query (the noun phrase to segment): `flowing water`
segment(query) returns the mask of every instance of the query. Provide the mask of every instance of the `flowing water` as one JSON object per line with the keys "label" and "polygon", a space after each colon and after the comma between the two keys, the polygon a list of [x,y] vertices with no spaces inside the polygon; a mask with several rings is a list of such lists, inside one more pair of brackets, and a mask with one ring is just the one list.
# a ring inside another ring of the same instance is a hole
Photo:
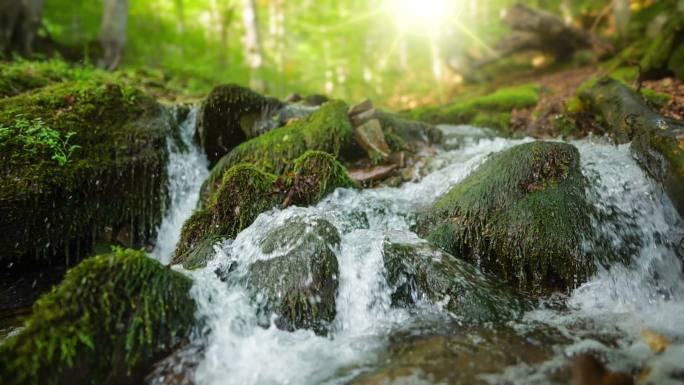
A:
{"label": "flowing water", "polygon": [[[390,336],[426,322],[444,322],[446,316],[439,306],[426,306],[415,312],[390,307],[390,290],[383,276],[382,243],[387,239],[410,243],[425,242],[411,232],[415,212],[428,205],[460,181],[490,154],[530,140],[490,138],[474,130],[467,130],[475,139],[463,141],[460,147],[439,153],[427,166],[429,174],[416,183],[406,183],[399,187],[360,190],[338,189],[314,207],[292,207],[265,212],[235,238],[215,247],[216,255],[206,268],[187,273],[194,278],[193,295],[198,304],[197,316],[204,328],[193,336],[194,382],[199,385],[233,384],[342,384],[377,368],[390,343]],[[638,335],[644,330],[652,329],[677,341],[684,339],[684,277],[681,263],[674,246],[684,227],[669,201],[658,187],[647,178],[632,158],[628,146],[614,146],[598,140],[585,140],[572,143],[580,150],[582,170],[591,183],[586,194],[601,214],[594,222],[595,229],[612,241],[615,250],[630,249],[632,263],[600,270],[595,277],[566,296],[557,295],[543,301],[521,321],[510,326],[521,333],[542,326],[556,330],[562,337],[550,356],[535,364],[522,362],[502,369],[503,373],[482,375],[481,379],[491,383],[549,383],[551,375],[567,364],[568,356],[586,349],[601,353],[613,369],[633,371],[649,362],[659,380],[670,381],[671,366],[684,361],[684,349],[672,348],[657,360]],[[305,330],[290,332],[258,326],[257,310],[245,288],[239,284],[228,284],[217,277],[215,270],[237,265],[236,274],[245,274],[250,263],[283,254],[284,249],[265,256],[258,245],[267,234],[294,216],[302,218],[322,218],[332,223],[341,235],[341,243],[335,252],[339,265],[339,286],[336,302],[337,314],[327,337]],[[197,190],[205,173],[206,162],[197,148],[188,153],[174,155],[170,168],[173,205],[162,225],[155,255],[166,262],[176,242],[182,221],[190,215],[197,201]],[[417,375],[404,383],[433,383],[430,378]],[[183,131],[189,144],[191,136],[191,117]]]}
{"label": "flowing water", "polygon": [[168,189],[170,201],[170,207],[162,221],[158,230],[158,234],[152,256],[164,263],[168,263],[178,241],[183,223],[188,219],[196,208],[199,198],[199,192],[201,184],[209,175],[207,157],[199,146],[195,145],[193,140],[197,116],[197,108],[192,108],[180,126],[180,137],[183,147],[177,144],[169,138],[169,162],[167,166],[168,182]]}

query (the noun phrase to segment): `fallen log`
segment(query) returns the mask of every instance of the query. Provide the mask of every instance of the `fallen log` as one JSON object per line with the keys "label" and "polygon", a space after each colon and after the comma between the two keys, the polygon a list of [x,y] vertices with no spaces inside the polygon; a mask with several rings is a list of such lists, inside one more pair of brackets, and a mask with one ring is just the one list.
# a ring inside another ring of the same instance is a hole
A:
{"label": "fallen log", "polygon": [[480,66],[488,64],[498,59],[518,52],[531,51],[539,51],[552,54],[559,60],[569,59],[578,51],[587,49],[595,51],[600,57],[611,49],[609,44],[602,41],[592,34],[581,29],[565,23],[560,17],[546,11],[535,9],[522,4],[515,4],[504,12],[502,21],[513,31],[500,40],[494,47],[495,53],[477,61],[475,65]]}
{"label": "fallen log", "polygon": [[600,80],[591,88],[579,96],[583,102],[598,116],[603,120],[609,130],[610,134],[617,143],[625,143],[631,141],[631,148],[637,160],[645,171],[662,185],[680,214],[684,217],[684,122],[666,117],[650,109],[642,97],[623,84],[612,78],[605,78]]}

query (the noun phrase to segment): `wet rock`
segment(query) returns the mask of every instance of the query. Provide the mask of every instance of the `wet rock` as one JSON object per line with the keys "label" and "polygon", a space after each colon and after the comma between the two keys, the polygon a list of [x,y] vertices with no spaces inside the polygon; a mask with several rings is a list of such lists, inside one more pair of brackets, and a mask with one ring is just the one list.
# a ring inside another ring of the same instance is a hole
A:
{"label": "wet rock", "polygon": [[468,262],[458,259],[428,244],[405,244],[385,241],[383,248],[383,256],[388,284],[393,287],[392,301],[395,306],[412,306],[419,302],[434,304],[440,303],[452,314],[463,320],[481,322],[505,321],[517,318],[530,307],[529,301],[514,293],[495,279],[484,274]]}
{"label": "wet rock", "polygon": [[275,255],[272,259],[256,261],[249,268],[248,286],[257,293],[263,314],[262,322],[268,323],[270,313],[275,311],[279,316],[275,322],[278,327],[285,330],[312,329],[318,334],[325,334],[329,323],[333,321],[336,313],[335,299],[338,287],[338,264],[334,251],[339,246],[340,237],[336,229],[328,222],[319,218],[296,217],[289,220],[281,227],[275,229],[265,237],[260,246],[263,253]]}
{"label": "wet rock", "polygon": [[252,131],[252,126],[267,109],[276,110],[281,107],[281,103],[274,99],[265,97],[249,89],[232,84],[215,87],[202,103],[198,114],[197,129],[197,137],[200,144],[204,149],[211,164],[215,164],[223,155],[227,154],[230,150],[253,136]]}
{"label": "wet rock", "polygon": [[268,172],[279,174],[292,170],[295,160],[309,150],[323,151],[337,157],[342,149],[352,144],[353,129],[346,114],[347,106],[341,101],[332,101],[322,106],[308,117],[298,120],[243,143],[224,156],[213,169],[208,179],[203,184],[201,191],[202,203],[207,204],[212,193],[220,185],[224,173],[230,168],[240,163],[251,163]]}
{"label": "wet rock", "polygon": [[397,169],[398,165],[393,164],[391,165],[381,165],[363,169],[355,169],[349,170],[349,175],[352,179],[361,184],[364,185],[370,182],[375,181],[386,179],[388,177]]}
{"label": "wet rock", "polygon": [[590,255],[587,246],[593,239],[593,231],[590,216],[593,208],[586,202],[584,188],[587,183],[580,170],[578,150],[573,145],[550,142],[533,142],[520,145],[493,155],[483,164],[421,215],[418,221],[418,233],[446,251],[474,262],[484,271],[504,278],[526,288],[535,290],[572,288],[584,281],[595,271],[597,262],[604,262],[599,255]]}
{"label": "wet rock", "polygon": [[63,282],[36,303],[24,329],[18,334],[0,345],[0,377],[18,385],[41,384],[94,383],[139,384],[156,360],[171,352],[188,334],[194,322],[195,302],[189,297],[192,280],[137,251],[121,250],[111,254],[96,256],[85,260],[68,272]]}
{"label": "wet rock", "polygon": [[594,356],[590,354],[580,354],[572,359],[570,366],[571,379],[573,385],[631,385],[635,383],[629,375],[622,373],[608,371],[605,367],[603,363]]}
{"label": "wet rock", "polygon": [[522,334],[504,326],[489,328],[473,325],[465,326],[459,325],[450,330],[446,330],[441,333],[413,331],[406,333],[396,333],[390,337],[390,346],[387,352],[379,358],[380,367],[372,372],[359,375],[349,384],[358,385],[381,385],[424,384],[483,385],[492,383],[484,377],[502,373],[507,367],[523,363],[534,365],[542,362],[552,356],[552,342],[556,342],[554,338],[538,331]]}
{"label": "wet rock", "polygon": [[354,129],[356,142],[366,151],[369,158],[375,163],[387,158],[391,152],[385,140],[385,136],[379,121],[377,119],[373,119]]}
{"label": "wet rock", "polygon": [[0,260],[4,266],[11,262],[29,263],[35,271],[37,260],[43,264],[52,260],[62,263],[66,259],[72,263],[92,252],[96,235],[108,227],[117,230],[127,225],[129,233],[125,243],[141,248],[154,234],[163,212],[166,190],[166,164],[168,157],[166,138],[171,130],[171,117],[160,105],[137,89],[116,83],[102,83],[88,81],[56,84],[31,92],[0,100],[0,213]]}
{"label": "wet rock", "polygon": [[373,109],[373,105],[372,101],[368,99],[364,99],[363,101],[355,105],[350,107],[347,112],[347,114],[351,117],[370,110]]}

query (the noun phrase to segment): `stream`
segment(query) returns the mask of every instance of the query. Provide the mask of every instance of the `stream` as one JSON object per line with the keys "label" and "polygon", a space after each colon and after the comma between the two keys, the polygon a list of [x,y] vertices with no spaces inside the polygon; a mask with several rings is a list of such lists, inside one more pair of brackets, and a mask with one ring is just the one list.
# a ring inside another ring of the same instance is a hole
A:
{"label": "stream", "polygon": [[[199,307],[196,316],[204,327],[195,333],[185,358],[194,369],[193,380],[198,385],[241,384],[346,384],[375,371],[391,360],[386,353],[402,333],[444,327],[456,330],[460,327],[440,306],[421,306],[413,311],[391,307],[390,291],[383,274],[382,244],[386,240],[420,244],[425,242],[411,231],[417,210],[426,207],[468,175],[491,154],[533,139],[487,138],[479,128],[459,129],[468,135],[457,148],[438,153],[426,166],[428,174],[419,181],[407,183],[395,188],[339,189],[314,206],[273,209],[262,214],[234,239],[215,247],[215,257],[205,268],[187,272],[195,281],[191,292]],[[631,263],[603,269],[568,295],[557,294],[543,299],[519,321],[505,325],[521,335],[542,329],[555,336],[542,359],[503,364],[498,372],[476,374],[481,382],[495,384],[529,384],[568,383],[568,378],[553,378],[573,354],[585,351],[597,352],[606,360],[610,369],[634,373],[648,363],[657,384],[682,383],[684,376],[672,376],[673,370],[683,374],[684,348],[674,345],[663,355],[655,356],[639,335],[646,329],[661,333],[676,341],[684,339],[684,273],[676,249],[684,228],[681,220],[661,188],[648,179],[630,154],[629,145],[615,146],[598,137],[572,142],[580,151],[582,172],[591,182],[586,194],[600,214],[594,220],[594,230],[607,236],[615,250],[630,250]],[[285,254],[294,244],[265,255],[257,245],[268,233],[293,217],[328,220],[339,232],[342,240],[335,252],[339,265],[339,286],[336,303],[337,314],[326,337],[307,330],[291,332],[259,326],[257,310],[244,286],[222,282],[214,271],[236,264],[239,275],[253,262]],[[207,160],[192,141],[195,119],[194,111],[183,125],[183,139],[191,150],[172,153],[169,166],[171,205],[162,223],[153,256],[167,264],[176,244],[183,221],[190,216],[197,203],[199,186],[207,175]],[[413,367],[401,383],[449,383]],[[474,346],[487,343],[475,333],[468,332]]]}

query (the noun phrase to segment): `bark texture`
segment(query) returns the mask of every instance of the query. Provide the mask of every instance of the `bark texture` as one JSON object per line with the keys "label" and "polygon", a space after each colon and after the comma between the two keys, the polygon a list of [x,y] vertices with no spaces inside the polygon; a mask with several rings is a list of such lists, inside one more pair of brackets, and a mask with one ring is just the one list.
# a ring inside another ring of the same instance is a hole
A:
{"label": "bark texture", "polygon": [[591,89],[581,95],[582,100],[591,107],[599,117],[603,119],[615,141],[619,143],[632,142],[631,148],[636,158],[644,170],[656,180],[662,183],[666,192],[681,215],[684,215],[684,122],[666,117],[650,109],[641,96],[622,83],[610,78],[600,79]]}

